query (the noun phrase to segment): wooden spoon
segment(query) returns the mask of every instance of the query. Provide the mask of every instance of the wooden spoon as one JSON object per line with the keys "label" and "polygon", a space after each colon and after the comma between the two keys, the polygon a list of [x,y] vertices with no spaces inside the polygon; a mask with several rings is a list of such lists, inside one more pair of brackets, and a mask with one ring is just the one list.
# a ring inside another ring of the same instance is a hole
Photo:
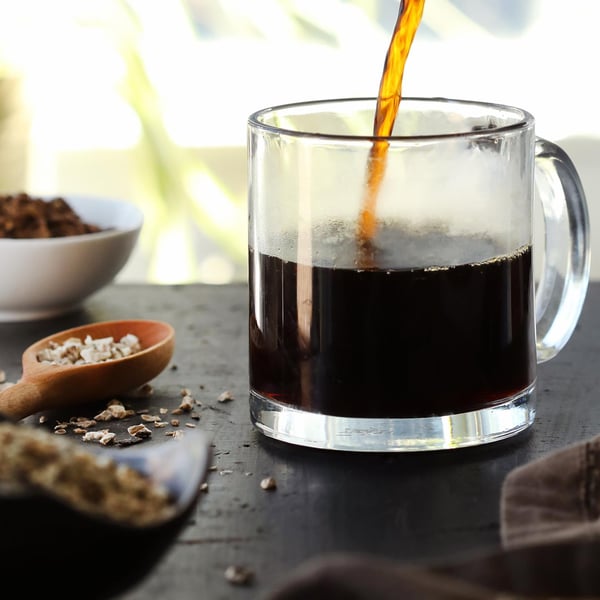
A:
{"label": "wooden spoon", "polygon": [[[109,398],[116,395],[132,391],[148,382],[165,369],[172,357],[175,337],[173,327],[165,322],[146,320],[121,320],[94,323],[62,331],[37,341],[26,349],[22,357],[23,374],[20,380],[0,393],[0,413],[14,419],[21,419],[41,411],[63,408]],[[138,337],[142,350],[127,357],[94,363],[75,365],[60,365],[39,362],[37,353],[48,347],[51,341],[61,343],[72,337],[83,339],[88,335],[95,339],[113,337],[116,342],[129,333]]]}

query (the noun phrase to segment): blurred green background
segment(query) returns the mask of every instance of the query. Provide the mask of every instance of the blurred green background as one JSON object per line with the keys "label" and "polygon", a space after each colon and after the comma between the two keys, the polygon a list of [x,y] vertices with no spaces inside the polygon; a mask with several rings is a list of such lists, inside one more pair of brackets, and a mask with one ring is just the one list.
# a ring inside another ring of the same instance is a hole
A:
{"label": "blurred green background", "polygon": [[[316,98],[376,95],[387,48],[399,7],[398,0],[127,0],[0,0],[0,192],[62,195],[89,194],[126,198],[139,205],[147,217],[136,254],[119,276],[119,281],[171,283],[244,281],[246,277],[246,119],[251,112],[269,105]],[[514,104],[535,113],[539,134],[561,144],[570,153],[583,178],[593,220],[599,184],[596,171],[600,134],[595,92],[595,62],[600,44],[596,30],[600,9],[597,0],[426,0],[424,16],[405,69],[404,95],[461,97]]]}

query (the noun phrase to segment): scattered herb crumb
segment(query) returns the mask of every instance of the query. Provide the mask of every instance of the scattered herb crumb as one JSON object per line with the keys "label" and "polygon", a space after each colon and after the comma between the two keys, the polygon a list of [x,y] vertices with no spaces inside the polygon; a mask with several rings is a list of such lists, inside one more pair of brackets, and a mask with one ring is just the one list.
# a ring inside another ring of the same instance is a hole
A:
{"label": "scattered herb crumb", "polygon": [[273,490],[277,488],[277,484],[275,479],[272,477],[267,477],[262,479],[260,483],[260,487],[264,490]]}
{"label": "scattered herb crumb", "polygon": [[232,393],[228,390],[227,390],[223,392],[217,398],[218,402],[227,402],[235,399]]}
{"label": "scattered herb crumb", "polygon": [[133,437],[146,438],[150,437],[152,435],[152,431],[143,424],[137,424],[127,428],[128,433]]}
{"label": "scattered herb crumb", "polygon": [[235,585],[247,585],[251,583],[254,577],[254,573],[246,567],[238,565],[230,565],[225,571],[225,579],[229,582]]}

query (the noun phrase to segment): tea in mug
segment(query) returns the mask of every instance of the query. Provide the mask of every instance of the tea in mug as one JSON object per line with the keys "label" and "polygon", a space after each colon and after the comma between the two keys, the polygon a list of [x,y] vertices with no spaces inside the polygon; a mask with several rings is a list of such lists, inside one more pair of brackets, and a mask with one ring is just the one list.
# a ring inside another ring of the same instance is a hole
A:
{"label": "tea in mug", "polygon": [[[257,394],[299,409],[342,417],[387,418],[425,417],[487,408],[533,385],[536,362],[533,311],[531,246],[525,246],[508,256],[497,253],[493,239],[449,236],[439,232],[418,232],[382,228],[377,235],[383,240],[395,238],[394,243],[383,243],[388,253],[377,258],[378,268],[354,268],[354,225],[346,224],[347,236],[341,236],[339,228],[318,238],[335,240],[336,250],[314,247],[316,256],[337,256],[336,265],[315,260],[310,270],[310,297],[303,298],[298,274],[302,267],[290,257],[251,253],[250,277],[262,294],[250,297],[250,386]],[[452,266],[434,266],[438,256],[452,257]],[[311,324],[302,336],[300,320]],[[346,239],[346,247],[340,248],[340,239]],[[476,256],[493,257],[477,262]],[[282,235],[281,246],[286,247],[286,237]],[[258,328],[257,319],[268,327]]]}

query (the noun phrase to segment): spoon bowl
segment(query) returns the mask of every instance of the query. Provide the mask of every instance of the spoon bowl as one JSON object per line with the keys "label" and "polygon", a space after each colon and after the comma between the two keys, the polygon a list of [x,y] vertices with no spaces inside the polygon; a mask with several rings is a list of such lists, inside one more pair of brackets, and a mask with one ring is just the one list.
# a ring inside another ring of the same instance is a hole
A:
{"label": "spoon bowl", "polygon": [[[20,422],[13,422],[0,416],[0,425],[8,425],[13,433],[6,448],[0,447],[3,463],[10,462],[15,453],[9,446],[22,435],[29,439],[33,430],[37,432],[38,445],[56,449],[49,457],[65,455],[64,446],[69,456],[82,453],[96,457],[98,470],[107,460],[139,472],[153,484],[167,490],[173,503],[173,510],[163,514],[158,512],[155,519],[143,525],[126,522],[75,501],[73,495],[60,491],[61,478],[56,486],[38,484],[45,479],[34,471],[46,472],[44,463],[39,463],[29,478],[21,473],[13,483],[0,479],[0,507],[3,517],[3,534],[0,540],[0,560],[3,566],[19,583],[22,594],[27,597],[42,597],[54,582],[64,580],[60,595],[64,598],[79,598],[83,592],[86,598],[110,598],[122,592],[147,575],[178,537],[190,519],[201,494],[201,485],[206,479],[211,458],[211,438],[200,430],[187,430],[182,438],[162,442],[156,445],[144,445],[118,449],[112,449],[81,444]],[[65,467],[62,471],[69,472],[73,468]],[[11,470],[4,468],[4,476]],[[133,488],[130,494],[138,495]]]}
{"label": "spoon bowl", "polygon": [[[105,399],[135,390],[154,378],[166,368],[174,354],[175,332],[171,325],[161,321],[134,319],[98,322],[68,329],[46,337],[34,343],[25,350],[22,357],[22,377],[17,383],[0,392],[0,413],[12,419],[21,419],[41,411],[64,408]],[[138,338],[142,349],[126,357],[91,363],[62,365],[38,361],[39,352],[49,347],[52,341],[60,344],[73,337],[84,339],[88,336],[94,339],[110,337],[117,341],[128,334],[133,334]]]}

